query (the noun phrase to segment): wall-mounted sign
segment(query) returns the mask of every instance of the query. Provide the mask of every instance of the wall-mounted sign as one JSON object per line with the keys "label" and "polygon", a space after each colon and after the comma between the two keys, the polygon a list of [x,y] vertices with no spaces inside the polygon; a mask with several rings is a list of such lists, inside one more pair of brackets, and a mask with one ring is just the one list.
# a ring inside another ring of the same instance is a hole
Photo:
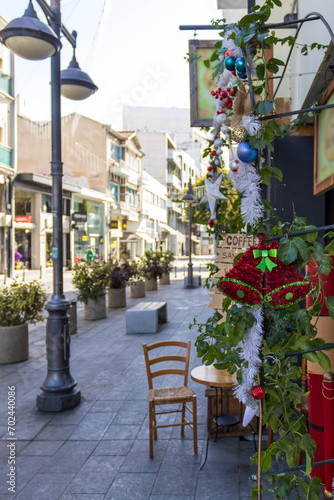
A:
{"label": "wall-mounted sign", "polygon": [[24,215],[15,215],[15,222],[22,223],[31,223],[32,221],[32,216]]}
{"label": "wall-mounted sign", "polygon": [[[334,186],[334,108],[330,108],[320,111],[319,116],[315,116],[315,127],[314,136],[315,140],[314,155],[314,194],[320,194],[330,189]],[[333,79],[328,88],[324,98],[321,104],[334,104],[334,81]]]}
{"label": "wall-mounted sign", "polygon": [[118,220],[111,220],[110,225],[110,229],[116,229],[117,231],[118,227]]}
{"label": "wall-mounted sign", "polygon": [[85,212],[74,212],[72,215],[72,220],[73,222],[77,222],[86,223],[87,221],[87,213]]}
{"label": "wall-mounted sign", "polygon": [[211,58],[215,50],[215,45],[218,40],[195,40],[189,40],[189,53],[194,55],[190,62],[190,90],[191,112],[191,127],[208,126],[212,126],[212,122],[216,112],[216,102],[211,95],[211,91],[217,89],[218,77],[213,80],[212,77],[214,70],[212,66],[208,68],[204,65],[204,61]]}
{"label": "wall-mounted sign", "polygon": [[89,241],[88,240],[88,236],[87,235],[83,235],[82,237],[82,241],[85,242]]}

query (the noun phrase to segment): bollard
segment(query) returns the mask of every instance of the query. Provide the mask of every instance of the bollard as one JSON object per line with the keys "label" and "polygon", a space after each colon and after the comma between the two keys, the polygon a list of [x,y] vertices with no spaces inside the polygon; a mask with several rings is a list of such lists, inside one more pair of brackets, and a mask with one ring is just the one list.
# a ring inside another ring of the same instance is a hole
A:
{"label": "bollard", "polygon": [[177,268],[175,265],[175,278],[177,278]]}
{"label": "bollard", "polygon": [[42,279],[42,266],[40,266],[40,279]]}

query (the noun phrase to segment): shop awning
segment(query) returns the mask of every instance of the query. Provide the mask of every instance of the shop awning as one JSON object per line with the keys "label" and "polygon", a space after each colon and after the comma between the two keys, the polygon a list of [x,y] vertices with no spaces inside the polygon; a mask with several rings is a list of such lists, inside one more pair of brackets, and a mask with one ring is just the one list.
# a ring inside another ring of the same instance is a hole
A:
{"label": "shop awning", "polygon": [[155,243],[155,239],[151,237],[146,233],[140,232],[136,232],[135,234],[139,237],[145,240],[146,242],[151,243]]}
{"label": "shop awning", "polygon": [[160,223],[159,222],[159,226],[164,230],[170,233],[170,234],[177,235],[177,231],[166,224]]}
{"label": "shop awning", "polygon": [[120,242],[131,243],[136,243],[138,241],[138,237],[135,234],[131,233],[123,233],[123,237],[120,241]]}

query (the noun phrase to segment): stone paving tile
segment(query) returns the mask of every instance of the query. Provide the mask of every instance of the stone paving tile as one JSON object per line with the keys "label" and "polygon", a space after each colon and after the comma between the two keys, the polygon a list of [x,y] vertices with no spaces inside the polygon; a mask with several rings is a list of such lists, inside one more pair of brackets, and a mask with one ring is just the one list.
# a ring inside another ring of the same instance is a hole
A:
{"label": "stone paving tile", "polygon": [[74,425],[49,425],[42,430],[35,438],[37,440],[57,440],[55,441],[62,440],[66,440],[73,432],[77,427]]}
{"label": "stone paving tile", "polygon": [[128,455],[129,452],[134,443],[133,440],[127,440],[104,440],[100,441],[93,453],[93,455]]}
{"label": "stone paving tile", "polygon": [[40,473],[50,473],[54,472],[59,473],[71,473],[75,474],[80,471],[80,470],[97,446],[98,441],[66,441],[63,445],[52,457],[48,458],[41,470]]}
{"label": "stone paving tile", "polygon": [[144,473],[139,474],[127,473],[118,473],[106,495],[104,500],[121,500],[134,498],[137,500],[146,500],[150,498],[150,493],[153,487],[156,478],[156,474]]}
{"label": "stone paving tile", "polygon": [[135,440],[138,435],[138,433],[140,429],[140,425],[117,425],[111,424],[110,426],[102,438],[107,440],[114,439],[124,439],[126,440],[131,439]]}
{"label": "stone paving tile", "polygon": [[24,456],[28,455],[37,456],[51,456],[63,445],[64,441],[38,441],[34,440],[25,446],[19,453],[19,455]]}
{"label": "stone paving tile", "polygon": [[65,493],[86,493],[84,494],[106,493],[111,485],[125,457],[116,456],[91,456],[86,462],[67,488]]}
{"label": "stone paving tile", "polygon": [[[37,456],[18,456],[16,460],[16,469],[17,473],[16,482],[16,492],[21,491],[32,479],[41,468],[45,462],[45,457]],[[6,481],[7,481],[8,465],[7,465],[0,470],[0,494],[8,493]]]}
{"label": "stone paving tile", "polygon": [[102,495],[96,494],[87,494],[89,495],[83,494],[68,494],[64,493],[59,499],[60,500],[104,500],[105,495],[103,493]]}
{"label": "stone paving tile", "polygon": [[73,477],[73,475],[69,474],[59,474],[54,473],[50,474],[37,474],[24,489],[20,494],[16,496],[16,500],[57,500],[66,487]]}
{"label": "stone paving tile", "polygon": [[116,413],[100,413],[95,412],[91,413],[88,413],[82,420],[71,435],[69,439],[74,440],[99,440],[103,437],[109,426],[115,417]]}

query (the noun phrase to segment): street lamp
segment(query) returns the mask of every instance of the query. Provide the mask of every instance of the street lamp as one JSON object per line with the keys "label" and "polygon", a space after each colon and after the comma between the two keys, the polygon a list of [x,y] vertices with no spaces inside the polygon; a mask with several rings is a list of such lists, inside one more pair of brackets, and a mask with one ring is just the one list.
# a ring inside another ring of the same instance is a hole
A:
{"label": "street lamp", "polygon": [[196,286],[193,281],[193,273],[191,257],[192,245],[192,241],[191,237],[192,231],[192,205],[198,203],[198,201],[192,193],[191,179],[189,179],[188,190],[186,194],[182,198],[182,202],[189,204],[189,253],[188,272],[187,285],[185,285],[185,288],[193,288]]}
{"label": "street lamp", "polygon": [[[56,412],[75,407],[80,403],[81,395],[77,383],[70,374],[70,347],[69,324],[67,312],[70,305],[63,292],[63,247],[62,214],[62,182],[63,168],[61,156],[61,99],[60,40],[61,32],[75,50],[76,44],[76,33],[70,34],[61,22],[60,0],[51,0],[50,6],[43,0],[36,0],[46,16],[50,28],[39,20],[30,0],[28,7],[22,18],[14,19],[0,32],[0,41],[16,54],[24,58],[32,60],[41,60],[51,56],[51,142],[52,156],[51,160],[53,231],[53,245],[52,249],[53,269],[53,295],[46,305],[48,313],[46,332],[47,359],[48,367],[47,375],[41,387],[42,391],[37,397],[37,406],[41,411]],[[76,75],[71,82],[71,99],[81,99],[93,94],[97,89],[89,77],[77,67]],[[86,86],[89,90],[84,97],[82,88]]]}

